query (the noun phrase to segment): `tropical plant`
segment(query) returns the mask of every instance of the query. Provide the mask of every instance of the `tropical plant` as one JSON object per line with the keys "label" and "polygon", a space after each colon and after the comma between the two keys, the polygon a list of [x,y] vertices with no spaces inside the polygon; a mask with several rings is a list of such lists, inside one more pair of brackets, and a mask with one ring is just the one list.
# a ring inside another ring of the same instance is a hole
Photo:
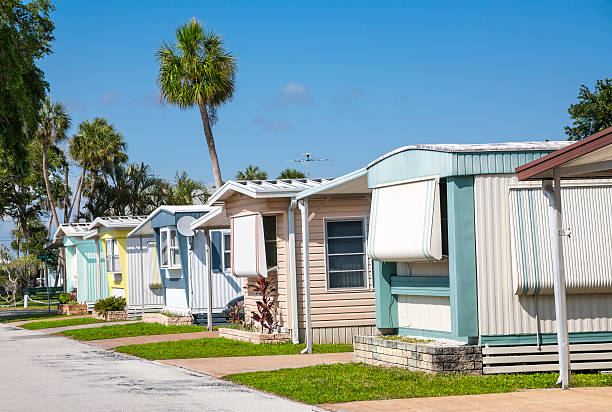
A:
{"label": "tropical plant", "polygon": [[303,172],[296,169],[287,168],[282,171],[281,172],[277,178],[280,179],[298,179],[305,178],[305,174]]}
{"label": "tropical plant", "polygon": [[571,119],[573,119],[573,127],[565,126],[565,132],[569,140],[580,140],[607,128],[612,126],[612,79],[605,79],[603,80],[598,80],[593,91],[583,84],[580,88],[578,96],[579,102],[571,105],[568,110]]}
{"label": "tropical plant", "polygon": [[158,81],[162,100],[183,109],[198,107],[210,156],[215,183],[218,189],[222,184],[222,178],[213,135],[212,128],[216,118],[217,109],[232,98],[235,87],[235,73],[237,69],[236,58],[225,49],[221,36],[210,30],[206,30],[194,17],[190,22],[179,27],[176,31],[176,44],[170,45],[163,43],[156,53],[156,57],[160,67]]}
{"label": "tropical plant", "polygon": [[23,285],[28,284],[28,279],[34,271],[35,274],[42,266],[42,263],[37,259],[35,255],[28,255],[17,258],[12,257],[4,245],[0,245],[0,286],[7,294],[7,296],[0,296],[5,302],[15,303],[17,294]]}
{"label": "tropical plant", "polygon": [[[96,118],[91,122],[85,121],[80,124],[77,133],[70,142],[70,156],[81,166],[82,172],[74,195],[77,199],[77,217],[80,216],[80,208],[81,198],[84,193],[89,198],[95,197],[98,189],[97,184],[101,174],[105,177],[114,164],[124,162],[128,159],[125,153],[126,145],[120,133],[115,130],[114,126],[102,118]],[[85,177],[87,171],[89,175],[88,185],[85,189]],[[69,214],[72,215],[72,206]],[[71,203],[74,204],[74,197]]]}
{"label": "tropical plant", "polygon": [[58,298],[58,302],[62,304],[76,304],[78,303],[77,298],[77,291],[78,290],[74,289],[69,293],[61,293]]}
{"label": "tropical plant", "polygon": [[48,152],[49,148],[66,139],[68,129],[70,128],[71,120],[64,106],[60,103],[52,103],[48,96],[45,100],[40,116],[40,120],[36,135],[36,139],[42,148],[42,170],[46,188],[48,202],[52,217],[57,228],[59,226],[59,222],[55,208],[56,203],[50,187],[47,164]]}
{"label": "tropical plant", "polygon": [[122,297],[118,297],[112,296],[107,298],[98,300],[94,305],[94,310],[101,315],[103,315],[110,311],[124,311],[126,304],[126,300]]}
{"label": "tropical plant", "polygon": [[273,333],[277,325],[274,314],[275,301],[272,295],[276,290],[268,280],[261,276],[258,277],[254,284],[245,287],[249,289],[261,297],[261,299],[257,301],[257,312],[251,310],[251,316],[252,320],[259,323],[262,332]]}
{"label": "tropical plant", "polygon": [[261,170],[258,166],[254,166],[250,164],[244,171],[238,171],[236,174],[236,180],[267,180],[267,173]]}
{"label": "tropical plant", "polygon": [[232,324],[244,326],[245,322],[245,311],[243,302],[236,302],[228,308],[227,316],[227,320]]}
{"label": "tropical plant", "polygon": [[190,205],[197,201],[202,204],[206,202],[210,194],[206,185],[200,182],[196,181],[189,177],[185,171],[180,174],[176,172],[174,184],[163,189],[164,192],[167,197],[165,204],[178,205]]}

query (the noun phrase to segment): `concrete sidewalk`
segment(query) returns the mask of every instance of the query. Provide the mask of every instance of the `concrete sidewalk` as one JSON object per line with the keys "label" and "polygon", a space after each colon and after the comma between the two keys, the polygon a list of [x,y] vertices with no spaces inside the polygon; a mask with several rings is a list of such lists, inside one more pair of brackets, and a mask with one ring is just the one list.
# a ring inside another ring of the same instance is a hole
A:
{"label": "concrete sidewalk", "polygon": [[171,334],[153,335],[118,338],[94,340],[85,342],[85,343],[105,349],[113,349],[120,346],[142,344],[165,342],[197,339],[210,338],[214,338],[218,337],[218,332],[214,331],[205,331],[203,332],[196,332]]}
{"label": "concrete sidewalk", "polygon": [[92,324],[77,325],[53,328],[39,329],[35,331],[47,334],[53,334],[69,330],[78,329],[83,329],[114,325],[121,325],[125,324],[136,323],[140,320],[133,320],[129,321],[109,322],[92,323]]}
{"label": "concrete sidewalk", "polygon": [[217,378],[232,374],[250,372],[281,369],[292,368],[298,368],[323,364],[349,363],[353,361],[353,352],[344,352],[340,353],[285,355],[259,356],[229,357],[182,359],[158,360],[158,362],[168,365],[178,366],[190,370],[204,373],[213,377]]}
{"label": "concrete sidewalk", "polygon": [[612,411],[612,387],[603,387],[601,388],[578,388],[564,391],[559,389],[531,390],[507,393],[476,395],[437,397],[354,402],[320,405],[324,408],[333,411],[359,412],[394,411],[417,411],[421,412],[438,411],[456,412],[482,410],[493,410],[497,412],[540,411],[566,411],[570,412],[585,411]]}
{"label": "concrete sidewalk", "polygon": [[15,326],[20,326],[27,323],[36,322],[51,321],[55,321],[69,319],[73,319],[91,317],[91,315],[79,315],[75,316],[55,317],[40,318],[38,319],[24,320],[12,322],[7,322],[8,325]]}

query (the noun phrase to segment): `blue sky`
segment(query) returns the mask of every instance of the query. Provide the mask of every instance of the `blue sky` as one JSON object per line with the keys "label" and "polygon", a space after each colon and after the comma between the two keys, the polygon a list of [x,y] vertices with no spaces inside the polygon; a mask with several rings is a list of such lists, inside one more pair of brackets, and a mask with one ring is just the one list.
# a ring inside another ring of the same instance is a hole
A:
{"label": "blue sky", "polygon": [[173,42],[175,28],[194,17],[223,36],[228,49],[238,56],[237,91],[232,101],[220,109],[214,132],[224,180],[234,178],[236,171],[253,162],[274,177],[282,169],[301,165],[288,162],[306,152],[334,160],[313,165],[313,177],[334,177],[358,168],[382,154],[409,143],[460,143],[564,139],[563,127],[569,123],[567,107],[575,101],[580,84],[592,85],[597,79],[612,77],[612,55],[609,51],[612,34],[612,4],[608,1],[570,2],[561,1],[521,2],[361,2],[357,1],[305,2],[192,1],[103,2],[57,1],[54,17],[56,27],[54,53],[40,63],[51,85],[51,97],[68,105],[75,124],[99,115],[107,118],[126,138],[130,161],[149,163],[157,175],[170,178],[183,169],[199,181],[213,181],[198,111],[159,106],[157,99],[155,50],[164,42]]}

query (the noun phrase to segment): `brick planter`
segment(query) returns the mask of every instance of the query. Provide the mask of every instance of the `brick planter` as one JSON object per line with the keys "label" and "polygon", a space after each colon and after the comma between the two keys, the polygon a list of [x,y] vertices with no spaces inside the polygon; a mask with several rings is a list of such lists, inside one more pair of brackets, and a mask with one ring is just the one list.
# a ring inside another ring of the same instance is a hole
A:
{"label": "brick planter", "polygon": [[411,343],[400,341],[384,339],[372,336],[354,336],[354,357],[356,362],[362,362],[373,365],[401,367],[413,370],[435,373],[446,372],[458,372],[474,374],[482,374],[482,355],[481,348],[476,345],[458,345],[454,346],[448,345],[440,346],[435,344],[421,343]]}
{"label": "brick planter", "polygon": [[94,318],[103,320],[108,321],[123,321],[127,319],[127,312],[123,311],[109,311],[104,314],[101,314],[95,311],[91,314]]}
{"label": "brick planter", "polygon": [[228,328],[219,328],[219,336],[230,339],[258,344],[266,343],[271,344],[278,344],[288,342],[290,339],[290,333],[280,333],[270,334],[257,332],[253,332]]}
{"label": "brick planter", "polygon": [[72,316],[75,315],[87,315],[87,304],[58,304],[57,313],[60,314]]}
{"label": "brick planter", "polygon": [[146,323],[158,323],[167,326],[174,326],[181,325],[179,326],[188,325],[192,325],[192,316],[169,316],[159,313],[145,313],[142,318],[142,321]]}

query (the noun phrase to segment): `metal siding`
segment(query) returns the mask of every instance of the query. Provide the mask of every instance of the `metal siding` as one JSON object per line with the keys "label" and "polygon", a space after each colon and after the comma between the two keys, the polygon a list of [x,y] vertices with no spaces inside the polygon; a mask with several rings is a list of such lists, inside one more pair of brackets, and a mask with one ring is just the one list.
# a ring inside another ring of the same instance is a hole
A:
{"label": "metal siding", "polygon": [[515,168],[550,153],[551,151],[505,152],[471,153],[458,153],[440,152],[429,150],[420,150],[408,150],[397,153],[371,166],[368,170],[368,186],[373,187],[377,185],[398,181],[434,175],[440,175],[440,177],[485,174],[510,173],[514,174]]}
{"label": "metal siding", "polygon": [[100,274],[101,286],[101,294],[97,293],[97,265],[96,254],[97,256],[95,240],[79,243],[77,247],[78,251],[78,255],[79,287],[83,289],[84,293],[77,292],[79,301],[90,302],[95,302],[99,299],[109,297],[110,293],[103,256],[100,256],[101,273]]}
{"label": "metal siding", "polygon": [[450,297],[426,296],[418,296],[398,295],[398,307],[399,327],[404,328],[421,329],[447,332],[451,332],[451,316]]}
{"label": "metal siding", "polygon": [[[192,293],[192,303],[191,307],[193,311],[205,311],[208,307],[207,277],[206,252],[206,237],[203,231],[197,231],[194,237],[194,249],[191,255],[190,266],[190,270]],[[227,273],[213,273],[211,274],[212,282],[213,311],[221,310],[232,300],[243,295],[242,284],[242,280]]]}
{"label": "metal siding", "polygon": [[[515,175],[487,175],[476,176],[474,189],[477,260],[478,298],[478,315],[480,335],[508,335],[542,333],[555,333],[555,323],[554,299],[552,295],[532,296],[515,296],[513,287],[509,195],[509,185],[516,184],[517,180]],[[569,332],[612,331],[612,296],[609,294],[567,295],[567,308]],[[536,305],[539,322],[539,329],[536,323]],[[593,243],[589,244],[587,251],[594,247]],[[570,207],[566,201],[566,211]],[[545,254],[543,250],[539,259]],[[576,253],[581,253],[577,248]]]}
{"label": "metal siding", "polygon": [[[150,284],[160,279],[156,253],[155,243],[153,238],[142,238],[142,251],[140,247],[140,238],[127,238],[127,277],[129,293],[128,298],[128,306],[140,308],[143,303],[143,285],[144,287],[144,301],[145,309],[150,306],[157,307],[163,305],[163,297],[161,289],[157,290],[150,289]],[[141,262],[145,275],[143,280],[141,268]],[[144,279],[144,285],[141,284]]]}

